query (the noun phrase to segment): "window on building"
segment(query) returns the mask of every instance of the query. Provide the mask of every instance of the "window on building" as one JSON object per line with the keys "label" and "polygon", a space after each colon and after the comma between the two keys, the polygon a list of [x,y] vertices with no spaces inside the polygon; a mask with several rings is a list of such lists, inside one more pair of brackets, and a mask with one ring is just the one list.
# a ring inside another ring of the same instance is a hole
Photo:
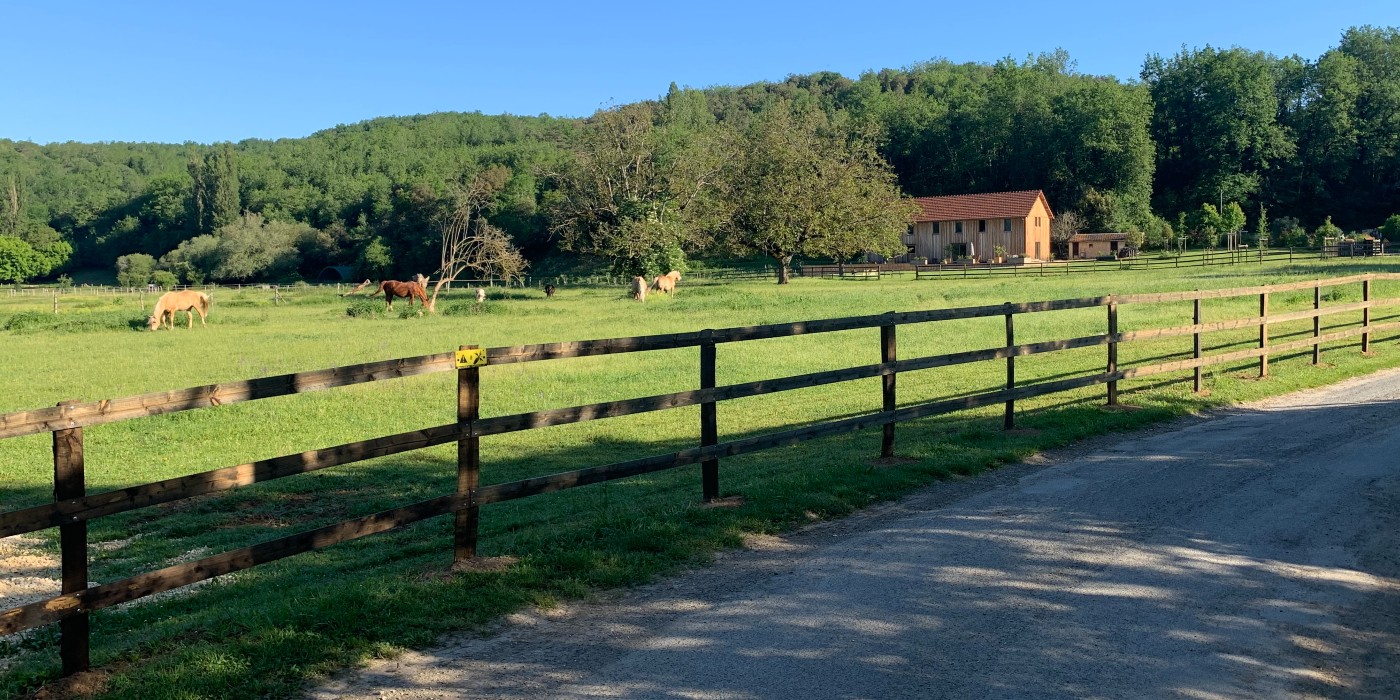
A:
{"label": "window on building", "polygon": [[1013,230],[1012,225],[1012,218],[1003,218],[1003,232],[1010,232]]}
{"label": "window on building", "polygon": [[979,220],[978,233],[987,231],[987,220]]}
{"label": "window on building", "polygon": [[940,222],[932,222],[932,233],[936,235],[940,233]]}
{"label": "window on building", "polygon": [[916,255],[916,247],[913,245],[909,245],[906,247],[905,262],[911,262],[915,259]]}
{"label": "window on building", "polygon": [[954,231],[956,233],[963,233],[963,226],[961,221],[957,221],[959,222],[955,222],[955,226]]}

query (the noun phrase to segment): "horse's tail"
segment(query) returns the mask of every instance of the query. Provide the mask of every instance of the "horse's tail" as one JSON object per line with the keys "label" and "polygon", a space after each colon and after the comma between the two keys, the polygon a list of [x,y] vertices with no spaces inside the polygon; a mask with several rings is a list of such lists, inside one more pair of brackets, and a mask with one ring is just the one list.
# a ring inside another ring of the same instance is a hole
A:
{"label": "horse's tail", "polygon": [[199,291],[199,305],[203,313],[202,316],[207,314],[210,308],[211,298],[208,294]]}

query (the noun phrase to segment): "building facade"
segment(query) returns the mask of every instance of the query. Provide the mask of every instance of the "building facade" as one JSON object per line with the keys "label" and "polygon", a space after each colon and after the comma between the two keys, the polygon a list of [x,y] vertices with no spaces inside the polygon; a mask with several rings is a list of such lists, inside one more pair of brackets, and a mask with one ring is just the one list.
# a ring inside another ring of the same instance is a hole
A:
{"label": "building facade", "polygon": [[1042,190],[912,198],[920,210],[905,237],[907,262],[915,258],[926,258],[930,261],[969,259],[984,262],[994,259],[999,245],[1005,252],[1005,257],[1032,260],[1045,260],[1051,257],[1050,224],[1054,216]]}
{"label": "building facade", "polygon": [[1128,247],[1128,233],[1078,233],[1069,238],[1069,256],[1073,259],[1090,259],[1109,256],[1117,257],[1120,250]]}

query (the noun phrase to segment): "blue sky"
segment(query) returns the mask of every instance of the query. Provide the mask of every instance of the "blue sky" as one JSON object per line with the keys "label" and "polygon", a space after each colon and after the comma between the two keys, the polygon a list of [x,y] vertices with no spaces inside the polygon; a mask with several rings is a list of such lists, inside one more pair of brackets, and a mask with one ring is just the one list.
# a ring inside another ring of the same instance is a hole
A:
{"label": "blue sky", "polygon": [[797,2],[566,2],[297,1],[100,2],[0,0],[0,138],[37,141],[212,141],[303,136],[321,129],[380,116],[445,111],[582,116],[604,105],[657,97],[673,81],[687,86],[736,85],[827,69],[856,78],[863,70],[904,66],[933,58],[984,62],[1065,48],[1083,72],[1135,78],[1147,53],[1173,54],[1185,47],[1233,46],[1313,59],[1336,44],[1344,28],[1357,25],[1400,26],[1400,3],[1395,0],[1244,2],[1186,0],[1166,3],[1104,2]]}

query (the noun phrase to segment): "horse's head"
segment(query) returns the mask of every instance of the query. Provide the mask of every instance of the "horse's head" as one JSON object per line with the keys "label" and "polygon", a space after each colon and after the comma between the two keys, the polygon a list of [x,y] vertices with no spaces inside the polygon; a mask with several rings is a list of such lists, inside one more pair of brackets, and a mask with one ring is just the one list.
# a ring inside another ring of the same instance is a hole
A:
{"label": "horse's head", "polygon": [[154,331],[158,329],[160,325],[160,321],[159,317],[155,315],[148,316],[147,323],[146,323],[148,330]]}

